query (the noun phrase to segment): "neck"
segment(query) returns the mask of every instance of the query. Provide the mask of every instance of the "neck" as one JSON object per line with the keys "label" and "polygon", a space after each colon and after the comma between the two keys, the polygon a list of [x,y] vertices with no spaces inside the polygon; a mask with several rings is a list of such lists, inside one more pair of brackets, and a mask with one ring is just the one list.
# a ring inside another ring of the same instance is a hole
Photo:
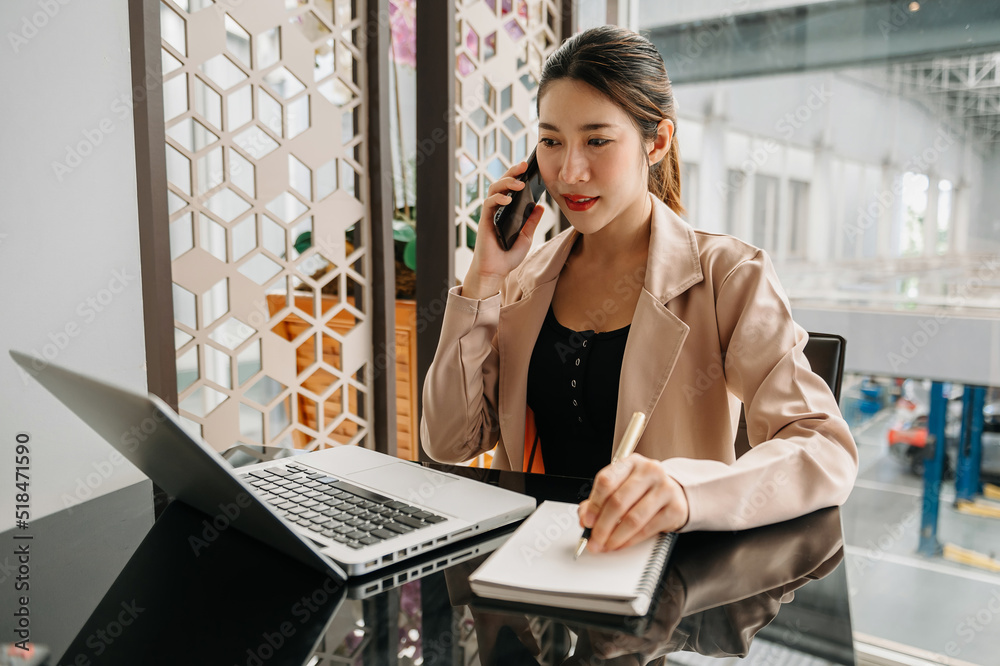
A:
{"label": "neck", "polygon": [[591,265],[609,265],[637,255],[645,256],[648,249],[651,230],[652,203],[650,194],[646,194],[640,201],[626,210],[618,217],[596,232],[580,237],[577,244],[577,254]]}

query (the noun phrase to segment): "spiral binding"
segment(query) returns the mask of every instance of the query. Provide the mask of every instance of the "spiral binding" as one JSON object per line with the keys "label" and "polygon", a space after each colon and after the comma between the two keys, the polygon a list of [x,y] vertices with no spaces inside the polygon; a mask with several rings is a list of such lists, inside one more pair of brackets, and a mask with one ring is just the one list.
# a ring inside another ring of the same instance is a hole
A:
{"label": "spiral binding", "polygon": [[643,595],[648,598],[652,597],[659,581],[676,537],[676,533],[666,533],[659,537],[649,560],[640,578],[636,591],[637,595]]}

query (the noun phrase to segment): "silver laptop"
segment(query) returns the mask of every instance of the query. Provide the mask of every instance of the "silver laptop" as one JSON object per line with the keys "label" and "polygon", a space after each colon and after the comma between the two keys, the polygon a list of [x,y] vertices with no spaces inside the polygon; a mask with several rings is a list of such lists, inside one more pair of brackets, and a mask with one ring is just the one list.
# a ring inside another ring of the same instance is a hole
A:
{"label": "silver laptop", "polygon": [[356,446],[341,446],[234,470],[214,449],[184,429],[173,410],[155,396],[143,396],[52,364],[37,372],[29,355],[10,351],[15,361],[171,496],[207,513],[202,534],[188,539],[193,551],[210,547],[220,530],[236,528],[321,571],[330,571],[342,577],[364,574],[466,537],[470,537],[524,518],[536,508],[534,498],[432,469]]}

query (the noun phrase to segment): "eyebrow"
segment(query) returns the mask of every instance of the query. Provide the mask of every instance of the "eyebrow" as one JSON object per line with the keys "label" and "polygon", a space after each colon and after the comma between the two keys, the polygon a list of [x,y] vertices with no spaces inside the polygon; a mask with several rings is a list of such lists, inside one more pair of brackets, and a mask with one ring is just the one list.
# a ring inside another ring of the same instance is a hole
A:
{"label": "eyebrow", "polygon": [[[619,126],[614,123],[589,123],[578,127],[579,131],[590,131],[611,128],[616,128]],[[539,122],[539,129],[559,132],[557,127],[551,124],[543,122]]]}

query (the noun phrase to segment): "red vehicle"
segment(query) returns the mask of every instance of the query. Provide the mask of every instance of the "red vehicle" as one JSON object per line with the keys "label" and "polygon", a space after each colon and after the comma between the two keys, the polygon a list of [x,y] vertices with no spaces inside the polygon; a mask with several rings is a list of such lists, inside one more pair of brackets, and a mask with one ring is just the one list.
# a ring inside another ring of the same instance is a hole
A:
{"label": "red vehicle", "polygon": [[[923,462],[927,455],[925,451],[928,439],[928,403],[925,387],[908,379],[904,384],[902,397],[896,403],[897,417],[886,434],[891,454],[906,465],[917,475],[923,475]],[[991,464],[997,457],[998,439],[986,433],[1000,432],[1000,400],[997,396],[997,389],[991,389],[984,410],[983,474],[995,477],[995,465]],[[945,462],[944,478],[949,479],[953,477],[954,466],[952,458],[961,434],[962,408],[962,389],[954,385],[948,397],[948,405],[945,432],[947,451]]]}

